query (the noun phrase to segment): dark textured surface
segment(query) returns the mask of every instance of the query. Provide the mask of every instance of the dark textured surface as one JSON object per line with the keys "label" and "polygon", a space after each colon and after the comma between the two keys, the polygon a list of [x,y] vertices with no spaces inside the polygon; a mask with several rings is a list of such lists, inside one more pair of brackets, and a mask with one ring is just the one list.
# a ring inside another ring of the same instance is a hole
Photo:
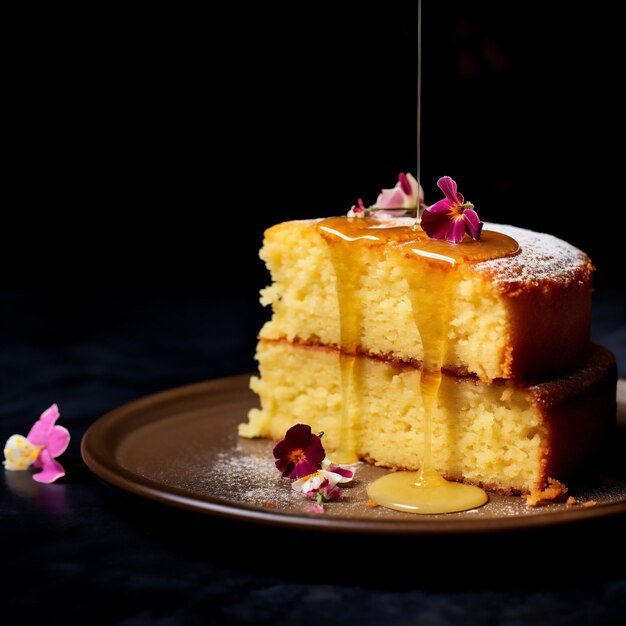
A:
{"label": "dark textured surface", "polygon": [[[84,428],[105,412],[129,400],[169,387],[251,370],[255,334],[263,315],[252,298],[145,297],[141,298],[45,294],[40,291],[1,295],[0,438],[26,431],[44,408],[57,401],[73,437],[65,463],[69,474],[60,484],[36,485],[25,472],[0,474],[0,543],[3,582],[0,589],[3,623],[20,618],[22,624],[39,618],[49,623],[120,624],[522,624],[619,623],[626,611],[626,547],[623,517],[540,531],[471,538],[396,538],[334,537],[226,522],[162,507],[118,493],[100,484],[83,466],[77,449]],[[626,372],[626,309],[623,291],[603,290],[596,293],[593,337],[616,352],[622,377]]]}

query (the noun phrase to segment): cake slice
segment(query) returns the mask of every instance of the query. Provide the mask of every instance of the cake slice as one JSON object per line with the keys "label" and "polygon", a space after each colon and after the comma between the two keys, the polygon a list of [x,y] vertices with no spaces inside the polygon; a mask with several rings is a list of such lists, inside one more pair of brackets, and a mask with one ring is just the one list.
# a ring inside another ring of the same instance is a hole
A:
{"label": "cake slice", "polygon": [[[302,422],[323,433],[332,460],[334,450],[394,469],[418,469],[430,457],[433,468],[446,477],[505,493],[528,493],[542,490],[549,478],[565,480],[598,455],[615,423],[616,364],[610,352],[591,344],[589,336],[593,266],[585,253],[551,236],[509,226],[486,223],[480,242],[451,243],[432,240],[410,220],[382,215],[375,218],[343,218],[287,222],[267,229],[261,254],[272,275],[273,284],[262,292],[262,303],[272,305],[273,317],[261,330],[257,352],[261,377],[251,379],[262,406],[249,412],[249,423],[240,425],[241,436],[280,439],[291,425]],[[424,432],[432,435],[432,455],[424,451]]]}

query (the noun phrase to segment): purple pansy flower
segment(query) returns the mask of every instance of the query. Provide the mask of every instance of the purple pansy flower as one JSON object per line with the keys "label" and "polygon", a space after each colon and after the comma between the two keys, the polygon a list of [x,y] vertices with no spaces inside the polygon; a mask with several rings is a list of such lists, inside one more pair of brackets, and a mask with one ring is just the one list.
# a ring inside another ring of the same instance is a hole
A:
{"label": "purple pansy flower", "polygon": [[278,442],[273,449],[273,453],[276,460],[275,465],[285,478],[301,478],[314,473],[318,470],[325,456],[325,452],[320,437],[312,433],[310,425],[296,424],[287,431],[284,439]]}
{"label": "purple pansy flower", "polygon": [[443,191],[445,198],[426,208],[422,214],[421,221],[421,227],[431,239],[445,239],[452,243],[460,243],[463,239],[466,232],[474,240],[479,240],[483,224],[480,220],[471,202],[465,202],[464,196],[458,192],[456,182],[448,176],[444,176],[437,181],[438,187]]}

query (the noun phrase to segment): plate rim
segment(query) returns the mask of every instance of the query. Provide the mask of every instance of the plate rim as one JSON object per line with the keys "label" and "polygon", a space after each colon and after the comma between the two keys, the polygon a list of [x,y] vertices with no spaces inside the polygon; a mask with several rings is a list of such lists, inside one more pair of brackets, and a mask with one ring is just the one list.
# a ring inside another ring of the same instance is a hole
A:
{"label": "plate rim", "polygon": [[[126,492],[166,505],[199,513],[235,520],[294,529],[374,535],[427,535],[482,534],[486,533],[529,530],[613,516],[626,512],[626,500],[585,508],[537,513],[531,516],[515,516],[491,519],[477,518],[429,518],[425,516],[410,515],[406,520],[392,519],[387,520],[345,519],[302,513],[284,512],[202,495],[193,496],[181,488],[162,484],[128,470],[117,463],[113,455],[101,454],[102,441],[113,436],[115,427],[133,412],[171,401],[181,396],[205,395],[225,387],[246,385],[252,374],[239,374],[176,387],[144,396],[123,404],[100,417],[89,426],[81,439],[80,450],[83,460],[92,473],[106,484]],[[619,379],[617,387],[618,403],[621,396],[626,397],[626,379]],[[155,418],[145,423],[156,421],[164,418]]]}

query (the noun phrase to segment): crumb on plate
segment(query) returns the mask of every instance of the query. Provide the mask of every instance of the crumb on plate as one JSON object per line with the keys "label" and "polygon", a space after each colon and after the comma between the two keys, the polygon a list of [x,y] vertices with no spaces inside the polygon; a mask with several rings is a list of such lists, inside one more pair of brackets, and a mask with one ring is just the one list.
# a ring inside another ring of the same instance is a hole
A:
{"label": "crumb on plate", "polygon": [[528,505],[531,506],[536,506],[545,501],[554,501],[562,498],[568,490],[564,484],[550,477],[547,480],[547,486],[542,489],[535,489],[530,493],[524,496]]}

